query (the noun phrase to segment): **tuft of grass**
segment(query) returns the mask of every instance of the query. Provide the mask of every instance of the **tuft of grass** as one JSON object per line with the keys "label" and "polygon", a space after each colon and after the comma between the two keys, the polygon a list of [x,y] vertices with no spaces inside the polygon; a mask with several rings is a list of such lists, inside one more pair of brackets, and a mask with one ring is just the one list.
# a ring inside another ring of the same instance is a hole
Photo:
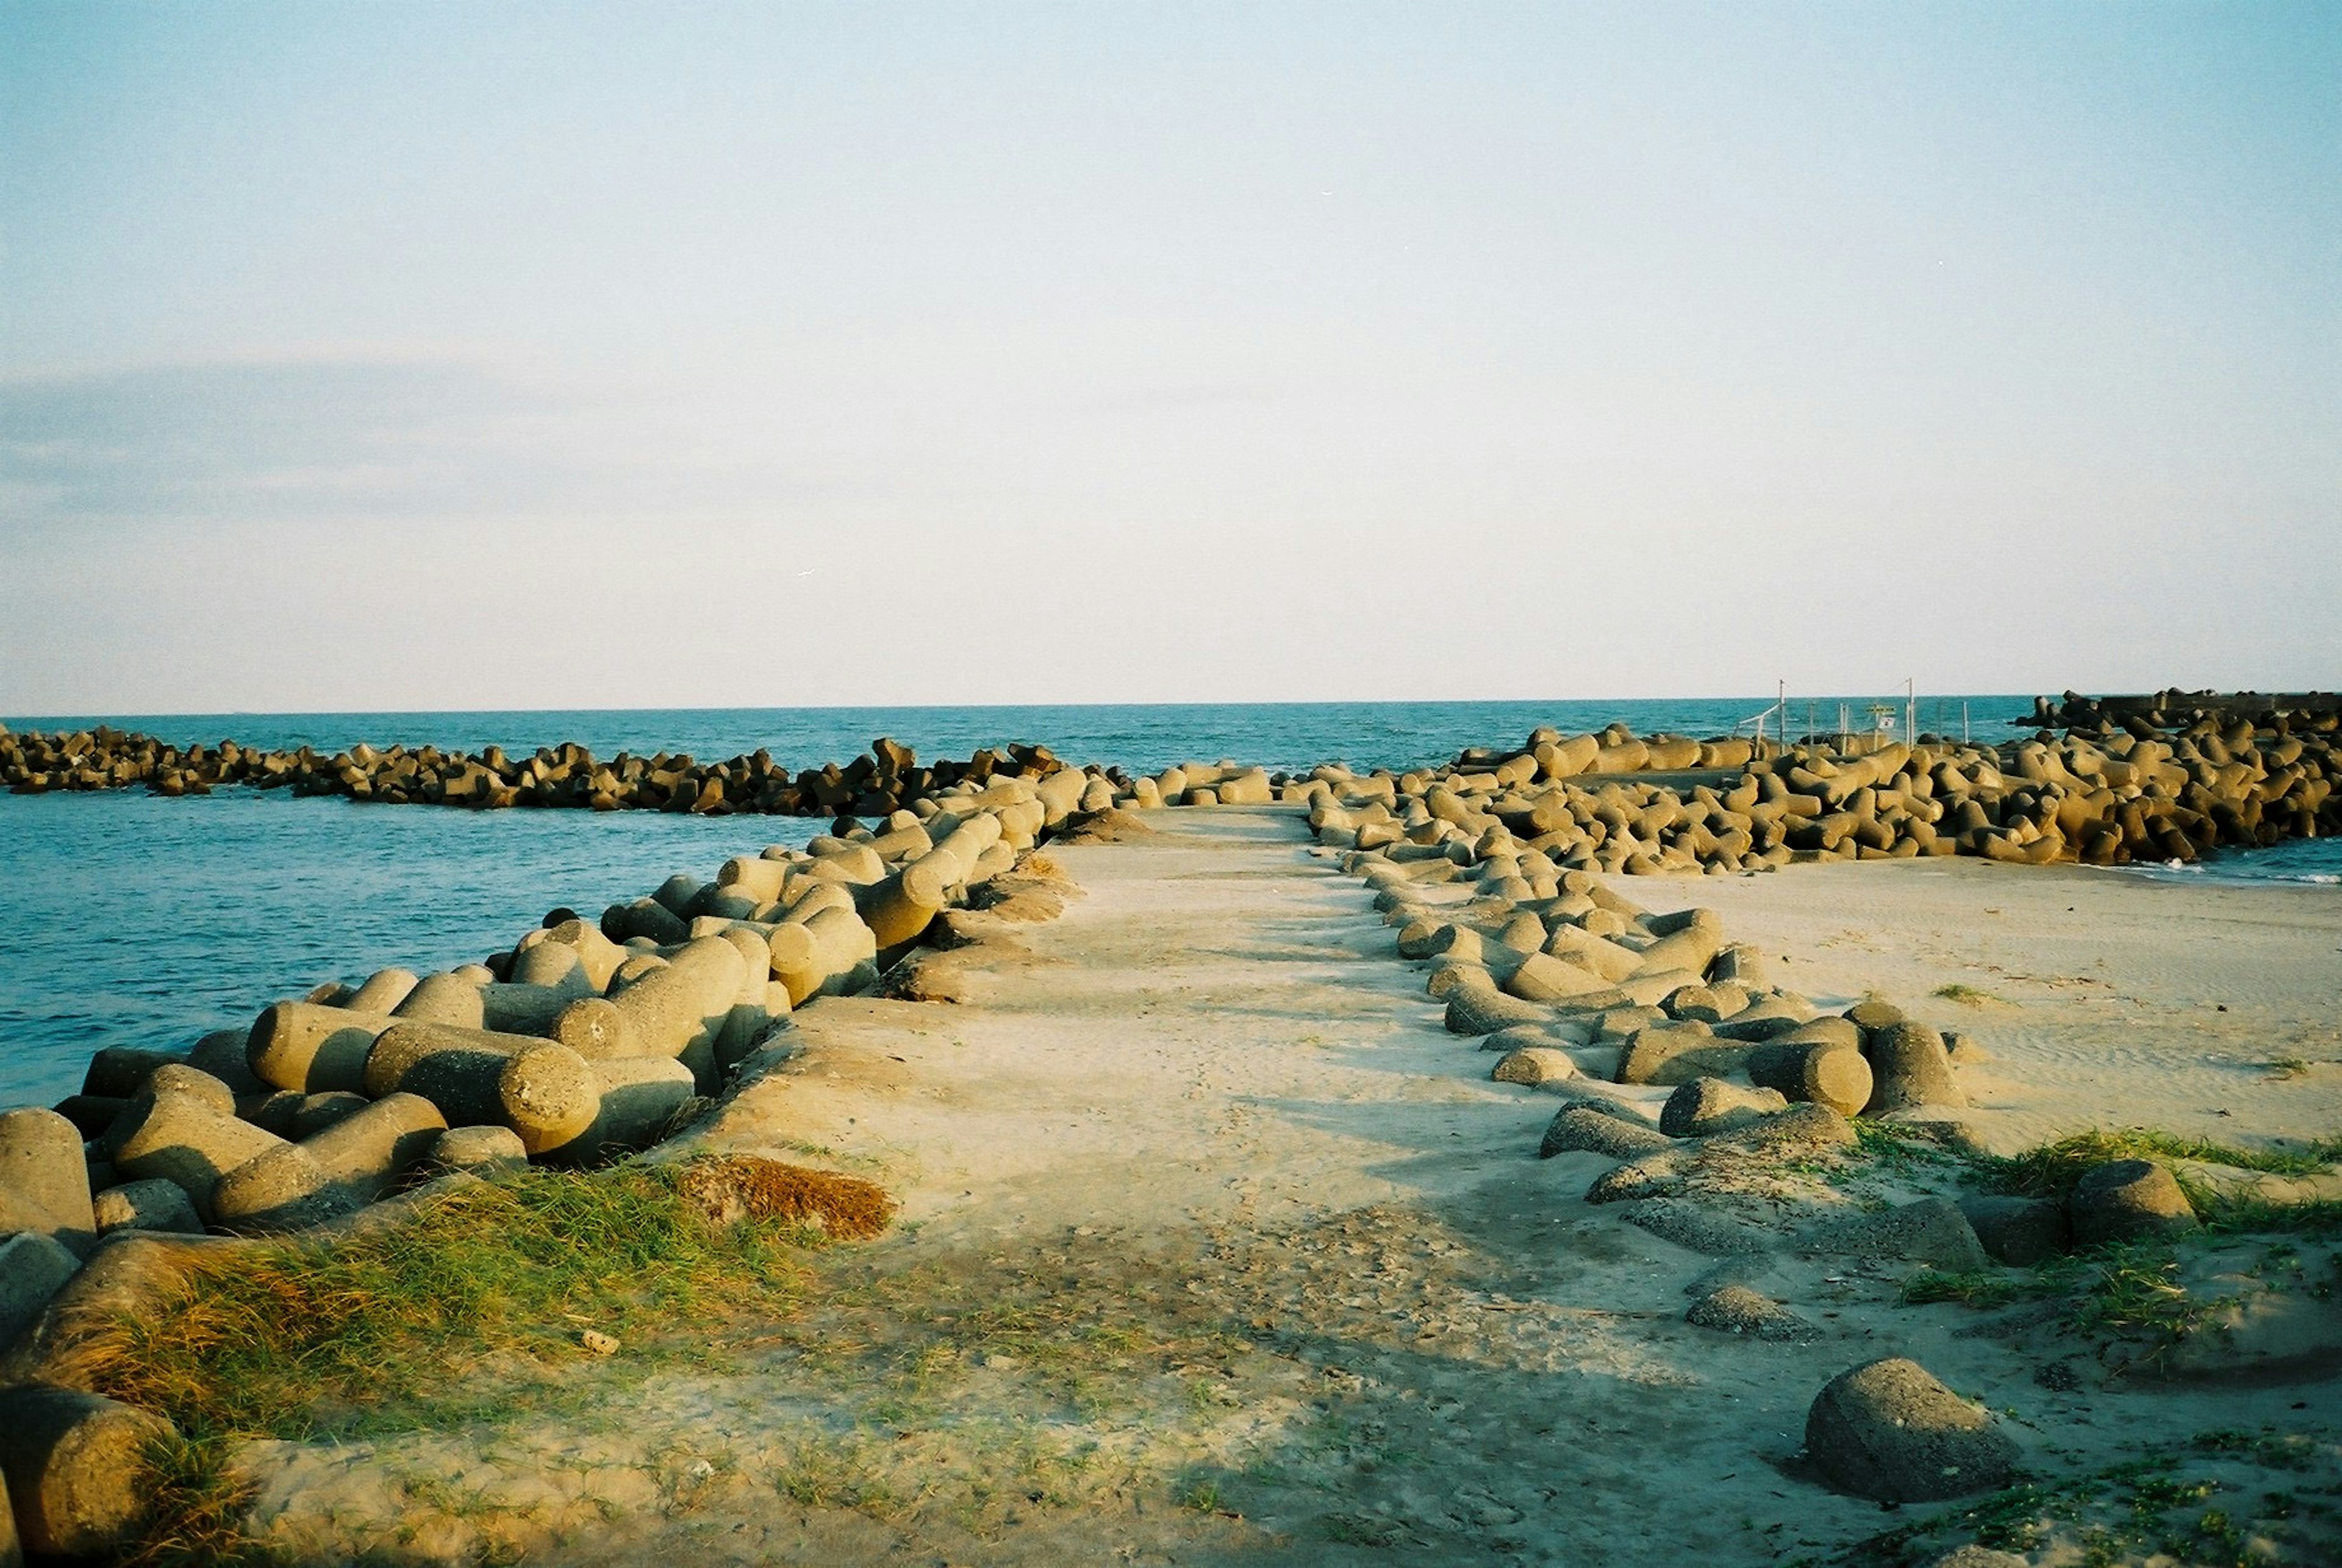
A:
{"label": "tuft of grass", "polygon": [[1929,1304],[1952,1301],[1977,1310],[1987,1310],[2047,1293],[2050,1284],[2038,1276],[1992,1269],[1949,1273],[1927,1269],[1908,1278],[1901,1289],[1901,1300],[1907,1304]]}
{"label": "tuft of grass", "polygon": [[2310,1064],[2307,1059],[2299,1057],[2284,1057],[2276,1059],[2265,1064],[2266,1068],[2274,1078],[2280,1080],[2288,1080],[2307,1075],[2310,1069]]}
{"label": "tuft of grass", "polygon": [[1987,1185],[1996,1191],[2064,1200],[2088,1169],[2108,1162],[2134,1159],[2186,1159],[2243,1170],[2297,1176],[2313,1174],[2342,1154],[2342,1137],[2323,1139],[2297,1149],[2247,1150],[2153,1129],[2133,1128],[2117,1131],[2089,1130],[2071,1135],[2014,1156],[1979,1158]]}
{"label": "tuft of grass", "polygon": [[141,1456],[149,1502],[137,1545],[121,1559],[122,1568],[195,1568],[203,1564],[225,1568],[256,1568],[271,1560],[243,1533],[241,1521],[252,1497],[250,1483],[235,1477],[225,1463],[231,1440],[219,1434],[193,1440],[174,1431],[151,1443]]}
{"label": "tuft of grass", "polygon": [[1937,987],[1931,994],[1935,997],[1967,1006],[1979,1007],[2002,1000],[1993,994],[1979,988],[1958,983],[1952,983]]}
{"label": "tuft of grass", "polygon": [[580,1325],[653,1340],[675,1322],[706,1323],[738,1307],[784,1308],[794,1300],[803,1274],[799,1256],[818,1233],[766,1219],[723,1225],[681,1191],[691,1169],[635,1165],[594,1174],[531,1170],[446,1193],[399,1225],[322,1245],[296,1241],[197,1269],[167,1311],[116,1317],[88,1343],[84,1361],[103,1393],[166,1416],[194,1442],[243,1433],[292,1439],[442,1426],[489,1412],[506,1397],[470,1375],[485,1364],[546,1383],[584,1353],[575,1344]]}

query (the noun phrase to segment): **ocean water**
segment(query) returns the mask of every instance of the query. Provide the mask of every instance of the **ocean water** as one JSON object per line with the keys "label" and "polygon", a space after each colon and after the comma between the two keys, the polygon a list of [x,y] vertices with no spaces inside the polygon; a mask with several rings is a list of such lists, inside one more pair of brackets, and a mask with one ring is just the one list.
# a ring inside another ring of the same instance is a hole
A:
{"label": "ocean water", "polygon": [[2292,841],[2249,851],[2223,850],[2195,863],[2140,863],[2117,869],[2119,874],[2181,883],[2250,885],[2291,884],[2342,890],[2342,837]]}
{"label": "ocean water", "polygon": [[[78,1089],[89,1054],[108,1043],[183,1047],[208,1030],[247,1024],[262,1006],[331,978],[355,979],[387,964],[429,972],[507,948],[550,908],[566,904],[592,916],[608,903],[641,895],[678,869],[706,878],[726,856],[807,838],[820,824],[804,819],[382,807],[239,790],[169,802],[135,791],[0,798],[0,1105],[50,1102]],[[1641,731],[1725,732],[1766,704],[1751,698],[1709,701],[670,711],[666,712],[154,716],[86,715],[6,721],[13,729],[78,727],[101,721],[175,740],[341,749],[360,741],[521,749],[575,738],[602,754],[683,751],[711,760],[767,746],[795,767],[848,758],[886,734],[933,757],[1022,739],[1048,744],[1067,759],[1155,770],[1178,760],[1232,757],[1292,770],[1326,760],[1400,767],[1443,760],[1469,744],[1513,744],[1540,724],[1587,730],[1621,719]],[[1977,738],[2004,738],[2029,698],[1965,698]],[[1957,734],[1962,699],[1922,700],[1921,727]],[[2233,856],[2193,875],[2250,875],[2257,856]],[[1835,726],[1839,698],[1815,701],[1820,725]]]}

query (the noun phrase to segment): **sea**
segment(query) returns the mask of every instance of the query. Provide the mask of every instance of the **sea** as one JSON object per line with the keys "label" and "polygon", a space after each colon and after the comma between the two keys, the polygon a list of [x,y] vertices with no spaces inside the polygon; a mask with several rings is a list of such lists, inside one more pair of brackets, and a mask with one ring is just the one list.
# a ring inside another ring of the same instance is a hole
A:
{"label": "sea", "polygon": [[[608,904],[642,895],[676,870],[709,878],[723,859],[820,832],[812,819],[381,806],[235,788],[170,801],[133,790],[0,798],[0,1107],[50,1103],[78,1090],[90,1054],[113,1043],[182,1050],[209,1030],[245,1026],[270,1002],[394,964],[426,974],[506,949],[557,905],[596,915]],[[103,723],[183,744],[226,740],[274,749],[431,744],[470,752],[494,743],[513,755],[574,740],[600,756],[683,753],[708,762],[766,748],[793,769],[846,761],[886,735],[932,759],[1016,742],[1045,744],[1064,759],[1154,772],[1178,761],[1229,759],[1296,772],[1326,761],[1400,769],[1445,761],[1468,746],[1514,746],[1542,724],[1572,733],[1624,722],[1638,733],[1730,734],[1771,702],[1747,698],[1593,701],[171,715],[105,714],[0,716],[12,731],[77,730]],[[2251,881],[2342,882],[2336,841],[2314,841],[2153,874]],[[1918,698],[1921,731],[2003,740],[2031,713],[2030,696]],[[1871,727],[1875,700],[1831,697],[1788,702],[1793,733]]]}

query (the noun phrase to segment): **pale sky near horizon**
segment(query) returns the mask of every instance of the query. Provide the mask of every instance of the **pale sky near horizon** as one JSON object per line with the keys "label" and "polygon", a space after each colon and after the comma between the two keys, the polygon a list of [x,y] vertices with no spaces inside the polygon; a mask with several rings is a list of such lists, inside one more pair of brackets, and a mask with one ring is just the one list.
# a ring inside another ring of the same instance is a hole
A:
{"label": "pale sky near horizon", "polygon": [[1586,697],[1828,692],[2342,685],[2342,6],[2314,5],[767,5],[752,6],[0,4],[0,714],[1048,702]]}

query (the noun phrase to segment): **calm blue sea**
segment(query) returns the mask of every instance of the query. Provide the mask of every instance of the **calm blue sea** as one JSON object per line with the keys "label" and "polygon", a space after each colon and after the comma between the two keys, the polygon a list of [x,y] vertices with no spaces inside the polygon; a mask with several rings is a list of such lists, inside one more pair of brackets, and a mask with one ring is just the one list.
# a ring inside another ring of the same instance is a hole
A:
{"label": "calm blue sea", "polygon": [[[507,947],[556,904],[595,914],[607,903],[643,894],[677,869],[709,877],[722,859],[776,842],[802,843],[818,824],[787,818],[373,807],[230,789],[208,797],[165,801],[137,791],[0,798],[0,1106],[51,1102],[77,1089],[89,1054],[108,1043],[183,1046],[210,1029],[245,1024],[268,1002],[393,964],[428,972]],[[6,719],[13,730],[74,728],[104,722],[178,741],[343,749],[360,741],[517,750],[576,739],[603,755],[672,750],[711,760],[766,747],[796,768],[846,760],[886,734],[932,757],[1016,740],[1046,744],[1068,759],[1155,770],[1176,761],[1228,756],[1290,770],[1325,760],[1399,767],[1443,760],[1468,744],[1513,744],[1541,724],[1577,731],[1623,719],[1639,732],[1723,733],[1766,704],[1747,698],[1704,701],[674,711],[596,713],[96,715]],[[1964,698],[1977,737],[2004,738],[2029,698]],[[1963,698],[1921,702],[1921,728],[1958,734]],[[1835,727],[1839,698],[1816,700],[1818,724]]]}

